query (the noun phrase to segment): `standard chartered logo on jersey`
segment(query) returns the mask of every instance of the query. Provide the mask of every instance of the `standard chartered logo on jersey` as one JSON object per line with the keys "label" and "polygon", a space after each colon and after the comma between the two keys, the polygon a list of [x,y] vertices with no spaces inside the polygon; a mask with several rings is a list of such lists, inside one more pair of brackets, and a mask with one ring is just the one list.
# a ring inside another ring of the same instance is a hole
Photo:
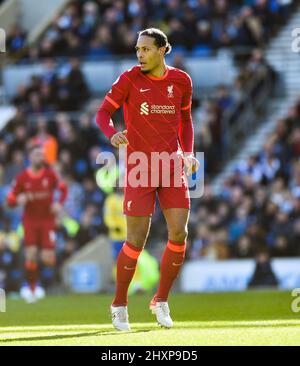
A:
{"label": "standard chartered logo on jersey", "polygon": [[143,115],[148,115],[149,113],[149,104],[148,106],[147,102],[143,102],[140,107],[140,114]]}
{"label": "standard chartered logo on jersey", "polygon": [[[173,105],[151,105],[150,108],[150,113],[153,114],[174,114],[176,113],[175,106]],[[143,102],[140,107],[140,114],[143,115],[149,115],[149,106],[147,102]]]}
{"label": "standard chartered logo on jersey", "polygon": [[0,287],[0,312],[5,312],[6,310],[6,295],[4,289],[1,289]]}

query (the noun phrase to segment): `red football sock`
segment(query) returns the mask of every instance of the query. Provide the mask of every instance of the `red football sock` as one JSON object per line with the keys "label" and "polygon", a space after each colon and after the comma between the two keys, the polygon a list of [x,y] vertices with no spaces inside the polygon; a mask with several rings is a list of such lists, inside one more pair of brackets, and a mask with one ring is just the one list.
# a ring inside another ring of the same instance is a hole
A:
{"label": "red football sock", "polygon": [[185,254],[186,244],[185,242],[181,243],[177,243],[169,240],[166,247],[162,257],[160,273],[160,281],[159,285],[158,290],[155,296],[155,300],[164,302],[167,301],[169,293],[173,284],[179,273],[181,267],[184,261]]}
{"label": "red football sock", "polygon": [[28,262],[25,262],[25,266],[26,278],[30,287],[33,292],[35,288],[37,283],[38,277],[38,265],[36,264],[38,263],[26,261]]}
{"label": "red football sock", "polygon": [[128,289],[131,281],[134,275],[137,263],[138,258],[142,250],[134,246],[126,241],[123,246],[118,256],[117,261],[116,287],[116,294],[112,304],[114,306],[126,306],[128,302]]}

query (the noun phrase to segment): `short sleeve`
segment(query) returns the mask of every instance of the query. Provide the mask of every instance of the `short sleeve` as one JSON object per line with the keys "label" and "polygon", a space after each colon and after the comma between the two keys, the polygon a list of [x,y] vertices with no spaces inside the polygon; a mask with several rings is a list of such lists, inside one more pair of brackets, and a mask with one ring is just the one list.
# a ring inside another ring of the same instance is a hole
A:
{"label": "short sleeve", "polygon": [[183,94],[181,106],[181,110],[186,110],[190,108],[192,103],[192,93],[193,89],[191,77],[187,75],[186,79],[186,83]]}
{"label": "short sleeve", "polygon": [[111,89],[106,95],[105,99],[113,105],[117,109],[121,107],[126,100],[128,95],[129,91],[130,80],[128,76],[128,71],[126,71],[118,77],[116,81],[113,84]]}

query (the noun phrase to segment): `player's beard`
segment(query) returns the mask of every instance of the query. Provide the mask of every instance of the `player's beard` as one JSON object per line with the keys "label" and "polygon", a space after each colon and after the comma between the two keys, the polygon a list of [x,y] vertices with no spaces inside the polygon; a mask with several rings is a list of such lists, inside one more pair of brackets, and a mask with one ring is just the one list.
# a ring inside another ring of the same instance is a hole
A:
{"label": "player's beard", "polygon": [[142,67],[140,67],[140,71],[144,74],[148,74],[152,72],[151,71],[155,68],[151,67],[153,68],[150,67],[150,69],[148,65],[148,68],[146,65],[147,68],[146,69],[142,69]]}
{"label": "player's beard", "polygon": [[146,74],[150,73],[151,70],[142,70],[141,68],[141,72],[144,74]]}
{"label": "player's beard", "polygon": [[[149,74],[158,67],[159,67],[160,63],[159,62],[155,62],[153,60],[150,64],[152,64],[152,66],[153,67],[142,70],[144,69],[140,68],[140,71],[144,74]],[[149,65],[149,62],[147,64]]]}
{"label": "player's beard", "polygon": [[45,162],[40,162],[42,163],[38,163],[33,166],[34,170],[38,171],[46,166]]}

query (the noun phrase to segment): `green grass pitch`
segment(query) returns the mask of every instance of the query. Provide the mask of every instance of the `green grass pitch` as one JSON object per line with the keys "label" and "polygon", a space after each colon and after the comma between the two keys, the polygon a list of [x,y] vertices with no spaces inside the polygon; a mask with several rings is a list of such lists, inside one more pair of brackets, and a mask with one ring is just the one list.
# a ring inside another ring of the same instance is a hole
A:
{"label": "green grass pitch", "polygon": [[290,292],[276,291],[251,291],[242,293],[181,294],[171,295],[169,302],[174,323],[174,328],[170,330],[160,328],[156,323],[154,317],[148,309],[148,303],[152,294],[131,296],[129,300],[129,313],[132,331],[127,333],[121,333],[114,330],[111,324],[108,310],[112,297],[107,295],[70,295],[49,297],[35,304],[29,305],[20,300],[7,300],[7,313],[0,313],[0,345],[104,345],[108,346],[119,345],[229,345],[300,345],[300,313],[293,313],[291,309],[291,303],[293,299]]}

